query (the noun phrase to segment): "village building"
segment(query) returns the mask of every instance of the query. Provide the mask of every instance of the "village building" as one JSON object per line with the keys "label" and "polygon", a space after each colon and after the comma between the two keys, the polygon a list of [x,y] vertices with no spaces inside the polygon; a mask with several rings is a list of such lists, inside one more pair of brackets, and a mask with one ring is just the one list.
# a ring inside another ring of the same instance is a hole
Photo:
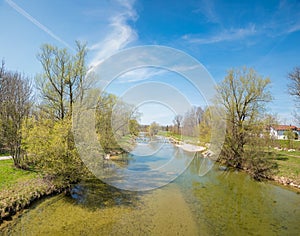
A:
{"label": "village building", "polygon": [[270,127],[270,133],[271,137],[275,139],[279,139],[283,140],[288,139],[288,137],[287,135],[289,131],[293,132],[295,134],[294,138],[297,140],[299,140],[300,138],[300,128],[297,127],[292,125],[275,125]]}

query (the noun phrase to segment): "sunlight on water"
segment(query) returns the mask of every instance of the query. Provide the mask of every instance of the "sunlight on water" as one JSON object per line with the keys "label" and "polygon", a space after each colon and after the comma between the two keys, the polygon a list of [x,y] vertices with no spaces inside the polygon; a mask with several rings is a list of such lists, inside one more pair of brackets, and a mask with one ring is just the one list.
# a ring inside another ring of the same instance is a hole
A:
{"label": "sunlight on water", "polygon": [[[299,221],[300,217],[300,195],[284,188],[269,183],[255,182],[244,173],[220,170],[218,166],[201,178],[198,173],[203,157],[196,157],[185,172],[172,183],[162,188],[146,192],[134,192],[119,190],[104,184],[97,180],[89,180],[76,185],[71,192],[70,196],[61,195],[45,199],[37,203],[30,209],[25,211],[22,217],[18,218],[8,227],[2,229],[2,233],[6,233],[14,235],[299,235],[300,229]],[[128,168],[133,168],[136,163],[132,161],[132,167],[129,161]]]}

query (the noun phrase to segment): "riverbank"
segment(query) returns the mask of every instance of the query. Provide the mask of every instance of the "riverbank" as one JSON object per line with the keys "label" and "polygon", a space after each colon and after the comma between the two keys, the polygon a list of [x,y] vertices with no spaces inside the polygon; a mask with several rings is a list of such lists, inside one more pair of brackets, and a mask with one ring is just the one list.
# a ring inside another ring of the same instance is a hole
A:
{"label": "riverbank", "polygon": [[53,180],[44,178],[38,173],[31,171],[22,170],[14,167],[13,162],[9,157],[5,159],[0,161],[0,174],[1,178],[0,183],[0,225],[6,220],[10,220],[13,215],[32,204],[36,200],[49,195],[62,192],[66,188],[62,184],[56,183],[55,184]]}
{"label": "riverbank", "polygon": [[190,144],[185,143],[181,144],[177,144],[176,146],[184,150],[184,151],[191,152],[202,152],[206,150],[208,148],[201,146],[194,145]]}
{"label": "riverbank", "polygon": [[25,208],[29,206],[35,201],[42,197],[62,192],[65,188],[61,186],[55,184],[50,180],[45,179],[40,177],[36,177],[36,178],[25,181],[19,182],[11,186],[11,187],[0,190],[0,226],[4,220],[10,220],[13,215]]}

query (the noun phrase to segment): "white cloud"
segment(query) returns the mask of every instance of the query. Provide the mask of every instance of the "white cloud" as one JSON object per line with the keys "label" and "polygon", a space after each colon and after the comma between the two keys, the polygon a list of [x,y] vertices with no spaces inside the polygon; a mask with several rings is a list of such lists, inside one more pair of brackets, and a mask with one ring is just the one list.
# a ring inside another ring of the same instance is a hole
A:
{"label": "white cloud", "polygon": [[146,80],[151,78],[152,77],[161,75],[165,73],[167,73],[167,71],[162,69],[148,68],[140,68],[135,70],[129,71],[119,77],[118,81],[121,83],[125,83],[136,82]]}
{"label": "white cloud", "polygon": [[215,10],[215,5],[213,0],[203,0],[199,2],[200,7],[193,11],[197,13],[199,12],[203,15],[204,15],[208,22],[217,23],[219,23],[219,19],[218,15]]}
{"label": "white cloud", "polygon": [[134,1],[127,0],[123,1],[119,0],[118,2],[121,7],[121,11],[109,18],[109,25],[110,31],[106,37],[98,42],[90,46],[90,50],[95,54],[90,63],[90,67],[96,66],[100,63],[106,58],[120,50],[124,48],[130,43],[137,39],[137,35],[134,29],[132,29],[128,23],[129,20],[134,21],[137,19],[137,15],[133,7]]}
{"label": "white cloud", "polygon": [[225,30],[218,34],[207,38],[191,35],[184,35],[182,39],[186,40],[191,43],[202,44],[210,44],[222,42],[227,41],[234,41],[246,38],[247,37],[257,34],[257,32],[256,28],[254,24],[250,24],[247,28],[232,28],[228,30]]}

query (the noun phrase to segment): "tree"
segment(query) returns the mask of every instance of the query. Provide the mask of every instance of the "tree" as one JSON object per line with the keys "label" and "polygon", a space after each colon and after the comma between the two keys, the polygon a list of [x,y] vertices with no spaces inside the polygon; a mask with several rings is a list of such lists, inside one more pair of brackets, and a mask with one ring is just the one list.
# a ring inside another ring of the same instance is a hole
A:
{"label": "tree", "polygon": [[190,110],[186,112],[183,118],[183,135],[191,136],[195,137],[199,135],[199,125],[201,121],[202,117],[202,116],[204,112],[201,107],[199,107],[193,106]]}
{"label": "tree", "polygon": [[22,162],[21,147],[22,131],[21,133],[22,124],[25,118],[29,116],[31,105],[32,91],[30,83],[28,78],[18,72],[14,72],[6,71],[4,65],[3,61],[0,71],[0,121],[1,139],[1,143],[9,149],[9,152],[12,157],[14,161],[15,166],[21,167]]}
{"label": "tree", "polygon": [[98,101],[96,107],[96,131],[98,135],[100,143],[106,153],[118,149],[122,149],[129,150],[131,147],[129,135],[138,135],[139,129],[139,125],[137,121],[139,114],[138,112],[134,111],[132,105],[126,103],[116,97],[114,94],[103,93],[98,97]]}
{"label": "tree", "polygon": [[98,100],[96,108],[96,131],[98,135],[100,143],[106,153],[114,149],[120,148],[115,138],[112,125],[112,114],[114,105],[117,103],[117,98],[115,95],[109,94],[101,94]]}
{"label": "tree", "polygon": [[243,68],[243,69],[230,70],[224,80],[217,86],[218,102],[225,109],[227,127],[225,141],[222,152],[222,155],[227,164],[238,168],[242,168],[243,163],[245,156],[245,145],[250,143],[252,137],[260,136],[255,132],[259,122],[260,115],[263,114],[266,102],[271,101],[271,96],[267,88],[267,87],[270,82],[270,78],[264,78],[259,75],[252,69]]}
{"label": "tree", "polygon": [[[299,108],[300,102],[300,67],[298,66],[299,67],[295,67],[293,71],[288,74],[288,78],[290,81],[290,83],[288,85],[288,91],[290,95],[294,96],[296,103],[296,108]],[[298,112],[296,110],[293,115],[294,115],[295,120],[300,124],[300,116]]]}
{"label": "tree", "polygon": [[139,134],[139,124],[137,120],[135,119],[130,119],[129,122],[129,130],[130,134],[134,136],[138,136]]}
{"label": "tree", "polygon": [[201,121],[199,125],[199,135],[200,141],[207,143],[209,142],[211,138],[212,124],[211,124],[212,122],[210,109],[208,106],[204,111],[202,115],[202,117]]}
{"label": "tree", "polygon": [[173,120],[174,125],[177,127],[177,133],[179,134],[180,133],[180,129],[183,118],[183,116],[181,115],[176,115]]}
{"label": "tree", "polygon": [[149,127],[149,134],[151,137],[157,135],[160,128],[159,124],[155,122],[152,122]]}
{"label": "tree", "polygon": [[45,119],[28,118],[26,124],[23,128],[23,136],[22,145],[28,154],[25,160],[28,165],[33,165],[35,169],[40,171],[49,178],[58,180],[60,184],[69,185],[67,184],[73,183],[79,180],[88,173],[88,171],[78,155],[73,138],[73,135],[71,131],[71,120],[67,119],[55,121],[50,119],[44,118]]}
{"label": "tree", "polygon": [[293,71],[288,74],[288,78],[290,81],[289,85],[288,83],[288,88],[289,94],[295,97],[296,101],[296,102],[300,102],[300,67],[295,67]]}
{"label": "tree", "polygon": [[72,115],[73,104],[78,99],[82,98],[86,83],[84,79],[86,73],[85,60],[87,51],[86,46],[87,45],[76,42],[76,54],[72,55],[65,49],[59,49],[58,47],[47,44],[43,45],[40,52],[37,57],[43,68],[43,73],[37,76],[36,80],[43,99],[43,104],[42,108],[57,119],[63,119],[67,115]]}

